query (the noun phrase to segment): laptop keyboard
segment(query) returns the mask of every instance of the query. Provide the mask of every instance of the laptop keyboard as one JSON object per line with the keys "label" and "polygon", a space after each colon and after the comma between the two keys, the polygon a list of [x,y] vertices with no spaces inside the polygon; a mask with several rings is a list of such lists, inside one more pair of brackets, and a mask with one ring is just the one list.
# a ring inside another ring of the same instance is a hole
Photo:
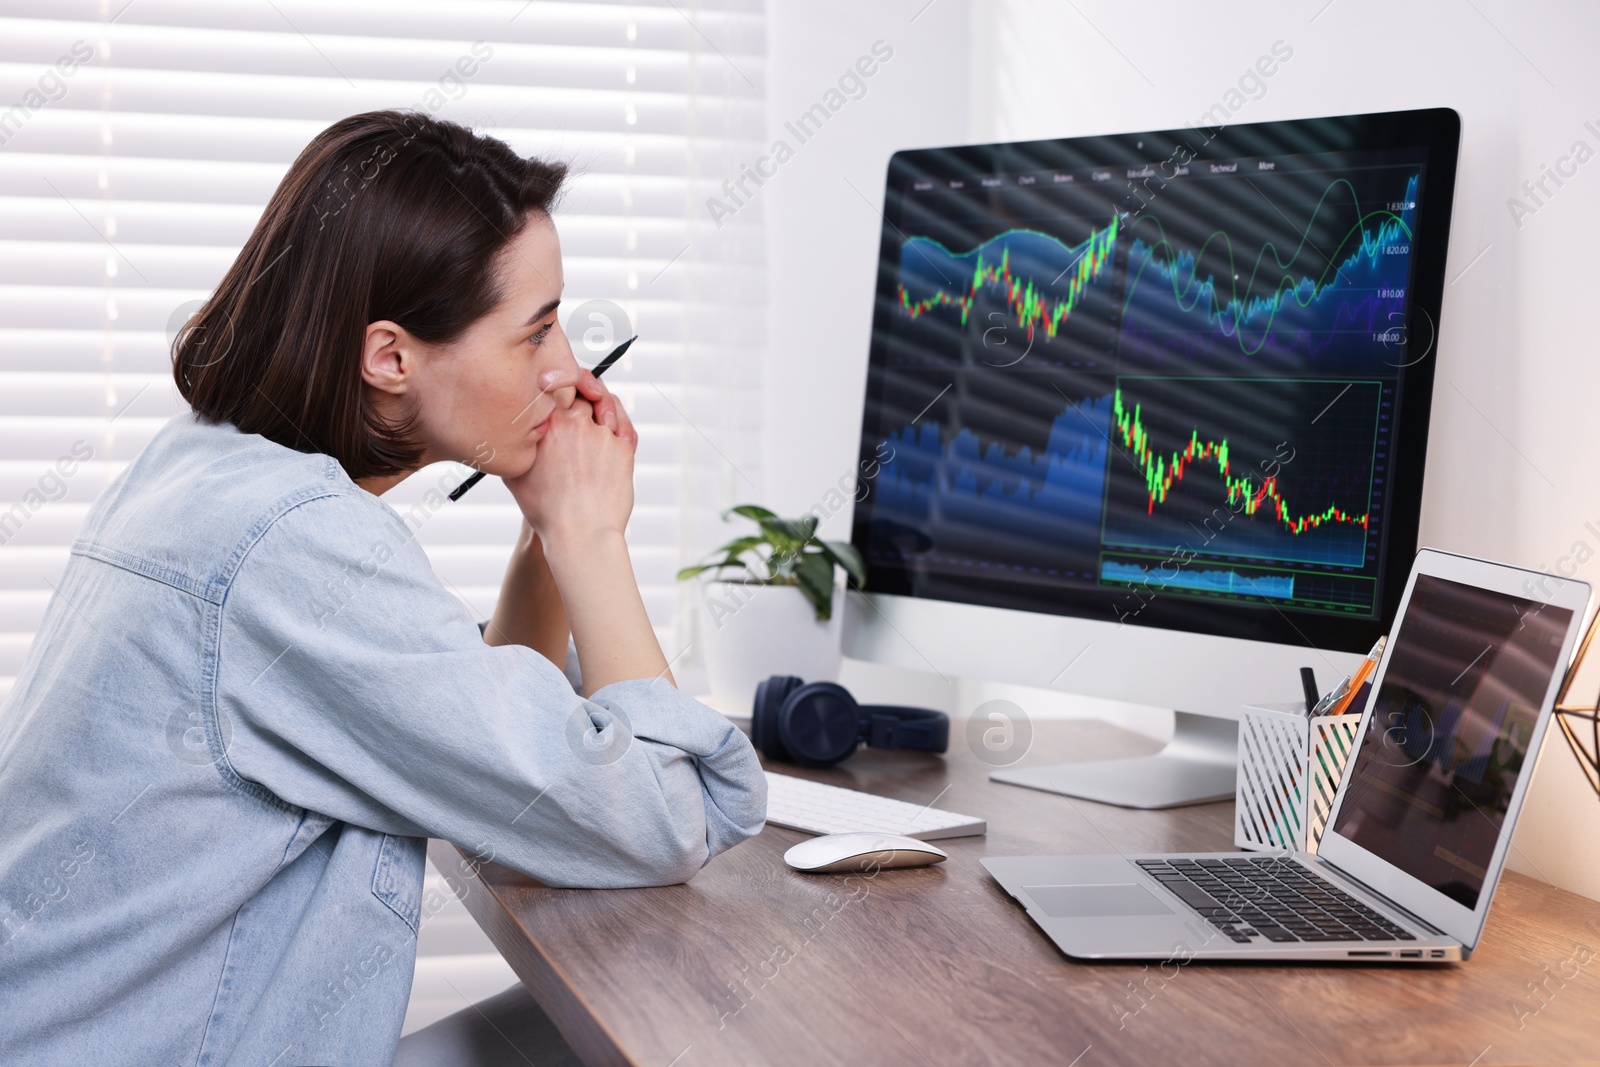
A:
{"label": "laptop keyboard", "polygon": [[1248,943],[1258,936],[1272,942],[1404,941],[1416,938],[1374,909],[1313,874],[1294,861],[1279,857],[1264,856],[1221,859],[1149,859],[1135,861],[1145,872],[1187,903],[1234,942]]}

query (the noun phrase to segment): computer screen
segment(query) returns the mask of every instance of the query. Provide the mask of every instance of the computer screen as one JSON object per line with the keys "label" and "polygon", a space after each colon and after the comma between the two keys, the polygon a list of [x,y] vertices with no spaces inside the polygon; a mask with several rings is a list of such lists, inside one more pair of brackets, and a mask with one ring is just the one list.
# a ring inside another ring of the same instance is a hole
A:
{"label": "computer screen", "polygon": [[1458,132],[1455,112],[1434,111],[897,152],[888,172],[853,539],[868,563],[866,590],[1362,652],[1393,617],[1414,554]]}
{"label": "computer screen", "polygon": [[1565,608],[1419,573],[1400,629],[1386,652],[1385,672],[1349,775],[1333,831],[1470,909],[1476,907],[1573,613]]}

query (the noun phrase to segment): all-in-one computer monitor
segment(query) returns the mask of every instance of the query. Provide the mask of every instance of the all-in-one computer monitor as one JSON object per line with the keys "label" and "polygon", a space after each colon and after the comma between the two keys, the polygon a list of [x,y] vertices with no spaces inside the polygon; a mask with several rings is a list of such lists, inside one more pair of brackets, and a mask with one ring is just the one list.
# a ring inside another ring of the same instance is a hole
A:
{"label": "all-in-one computer monitor", "polygon": [[1176,710],[1174,741],[1152,758],[999,770],[995,779],[1131,806],[1158,807],[1232,796],[1240,705],[1302,699],[1299,667],[1312,666],[1325,688],[1337,682],[1392,622],[1415,552],[1459,134],[1457,113],[1440,109],[1198,129],[900,151],[889,164],[852,539],[867,563],[866,598],[852,597],[845,621],[847,655],[946,674],[1028,684]]}

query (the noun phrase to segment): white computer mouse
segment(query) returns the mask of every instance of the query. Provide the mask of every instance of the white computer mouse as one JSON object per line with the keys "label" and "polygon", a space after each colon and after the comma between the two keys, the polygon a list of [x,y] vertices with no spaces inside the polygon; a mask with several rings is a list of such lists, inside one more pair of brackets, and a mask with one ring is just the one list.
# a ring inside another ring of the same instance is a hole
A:
{"label": "white computer mouse", "polygon": [[853,832],[819,836],[792,846],[784,855],[785,862],[795,870],[810,873],[823,873],[923,866],[941,862],[948,858],[948,853],[929,843],[906,836],[865,832]]}

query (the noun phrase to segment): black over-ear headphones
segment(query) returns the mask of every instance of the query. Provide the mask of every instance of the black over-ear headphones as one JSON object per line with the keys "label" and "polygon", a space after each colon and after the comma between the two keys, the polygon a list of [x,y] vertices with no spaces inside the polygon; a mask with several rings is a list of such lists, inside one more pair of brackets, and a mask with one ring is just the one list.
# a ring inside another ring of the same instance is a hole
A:
{"label": "black over-ear headphones", "polygon": [[875,748],[899,748],[943,753],[947,750],[949,723],[947,715],[930,709],[885,705],[859,705],[845,688],[835,683],[823,681],[806,684],[796,676],[773,676],[758,684],[753,704],[752,721],[753,742],[766,759],[790,761],[806,767],[827,767],[848,757],[862,741]]}

